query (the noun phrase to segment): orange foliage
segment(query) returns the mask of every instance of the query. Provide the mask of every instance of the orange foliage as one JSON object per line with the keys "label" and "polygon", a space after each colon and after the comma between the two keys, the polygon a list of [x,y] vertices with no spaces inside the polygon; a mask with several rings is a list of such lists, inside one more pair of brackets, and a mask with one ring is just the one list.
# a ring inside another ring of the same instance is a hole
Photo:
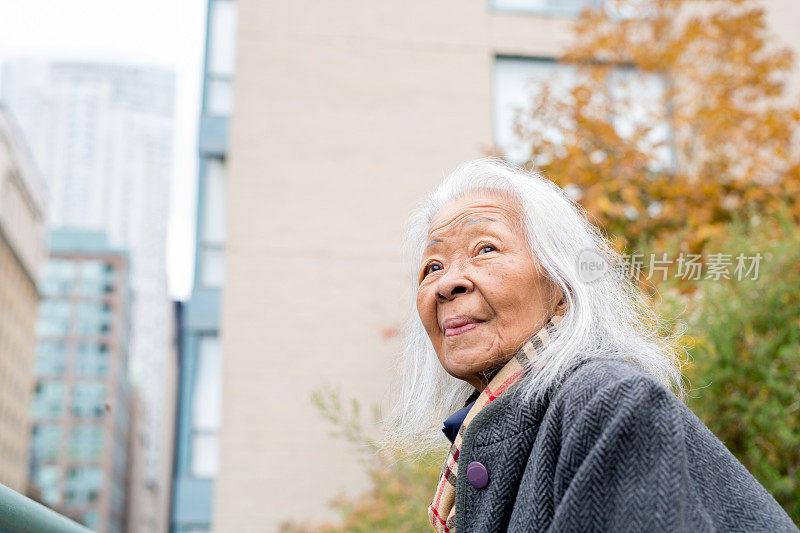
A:
{"label": "orange foliage", "polygon": [[[561,61],[577,66],[577,82],[568,93],[546,85],[532,97],[532,107],[517,116],[517,133],[533,145],[530,162],[562,187],[578,188],[578,200],[610,234],[622,237],[621,247],[646,240],[659,248],[678,238],[681,250],[699,254],[711,239],[725,232],[728,223],[739,215],[767,217],[783,205],[795,222],[800,221],[800,151],[797,136],[800,114],[797,102],[790,102],[784,84],[794,64],[791,53],[770,43],[763,10],[749,0],[705,0],[701,3],[678,0],[637,0],[617,3],[618,10],[586,10],[575,23],[573,41]],[[642,107],[642,88],[647,79],[659,81],[658,101]],[[619,78],[619,66],[635,66],[635,76],[624,77],[631,85],[625,89]],[[618,117],[628,122],[627,132],[614,125]]]}

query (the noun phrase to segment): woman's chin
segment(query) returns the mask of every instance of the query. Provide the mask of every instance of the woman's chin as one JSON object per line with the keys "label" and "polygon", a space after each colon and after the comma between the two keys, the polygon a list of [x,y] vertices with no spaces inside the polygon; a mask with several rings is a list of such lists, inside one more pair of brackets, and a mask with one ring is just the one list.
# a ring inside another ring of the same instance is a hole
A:
{"label": "woman's chin", "polygon": [[459,379],[470,381],[469,378],[479,373],[489,370],[498,366],[502,361],[487,356],[486,352],[484,351],[478,354],[460,353],[450,353],[446,355],[443,364],[444,367],[450,375]]}

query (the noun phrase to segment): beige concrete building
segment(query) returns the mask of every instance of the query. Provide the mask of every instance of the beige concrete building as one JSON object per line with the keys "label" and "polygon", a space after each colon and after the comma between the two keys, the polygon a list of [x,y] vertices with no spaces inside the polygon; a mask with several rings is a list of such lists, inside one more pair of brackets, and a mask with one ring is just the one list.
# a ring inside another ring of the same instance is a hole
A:
{"label": "beige concrete building", "polygon": [[[332,2],[240,0],[234,103],[227,166],[226,266],[221,323],[223,386],[219,465],[214,502],[214,531],[275,531],[280,522],[331,519],[336,515],[327,502],[341,490],[352,496],[368,486],[351,444],[329,436],[329,429],[310,402],[311,392],[325,386],[338,387],[344,398],[355,397],[365,404],[384,401],[399,341],[384,334],[401,324],[408,295],[400,253],[403,226],[412,207],[458,163],[483,155],[495,142],[510,158],[524,151],[510,134],[514,107],[524,104],[527,79],[570,74],[552,61],[561,52],[574,11],[589,2],[540,0]],[[770,1],[779,21],[798,20],[800,7],[789,0]],[[782,21],[775,29],[790,31]]]}
{"label": "beige concrete building", "polygon": [[45,234],[45,203],[40,181],[20,133],[9,119],[4,109],[0,105],[0,482],[19,492],[25,492],[27,485],[30,424],[29,407],[33,381],[33,364],[36,347],[36,319],[39,296],[37,285],[39,267],[44,254]]}

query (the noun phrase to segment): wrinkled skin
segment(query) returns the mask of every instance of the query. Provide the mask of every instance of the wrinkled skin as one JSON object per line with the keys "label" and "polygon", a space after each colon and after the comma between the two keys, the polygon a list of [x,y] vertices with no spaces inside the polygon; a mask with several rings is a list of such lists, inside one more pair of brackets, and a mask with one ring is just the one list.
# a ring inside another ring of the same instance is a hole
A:
{"label": "wrinkled skin", "polygon": [[560,291],[545,277],[528,247],[516,200],[498,191],[478,190],[453,200],[441,208],[430,223],[427,245],[419,269],[419,284],[416,303],[419,315],[443,368],[451,375],[468,382],[479,390],[483,390],[493,375],[545,322],[552,313],[560,297]]}

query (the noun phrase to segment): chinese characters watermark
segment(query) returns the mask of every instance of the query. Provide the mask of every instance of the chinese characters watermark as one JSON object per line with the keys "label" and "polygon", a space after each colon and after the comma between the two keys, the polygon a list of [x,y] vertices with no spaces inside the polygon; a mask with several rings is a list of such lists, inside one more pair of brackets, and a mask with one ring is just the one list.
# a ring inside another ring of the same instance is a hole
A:
{"label": "chinese characters watermark", "polygon": [[621,260],[612,266],[604,255],[595,250],[587,249],[579,254],[577,268],[582,281],[588,282],[596,281],[613,269],[617,274],[627,277],[635,277],[641,271],[647,272],[646,279],[660,279],[664,282],[669,276],[686,280],[710,280],[717,281],[722,279],[742,281],[747,279],[754,280],[758,278],[759,266],[763,256],[759,251],[753,255],[716,253],[708,253],[704,262],[700,254],[679,253],[676,257],[669,257],[667,253],[654,253],[648,254],[636,253],[620,256]]}

